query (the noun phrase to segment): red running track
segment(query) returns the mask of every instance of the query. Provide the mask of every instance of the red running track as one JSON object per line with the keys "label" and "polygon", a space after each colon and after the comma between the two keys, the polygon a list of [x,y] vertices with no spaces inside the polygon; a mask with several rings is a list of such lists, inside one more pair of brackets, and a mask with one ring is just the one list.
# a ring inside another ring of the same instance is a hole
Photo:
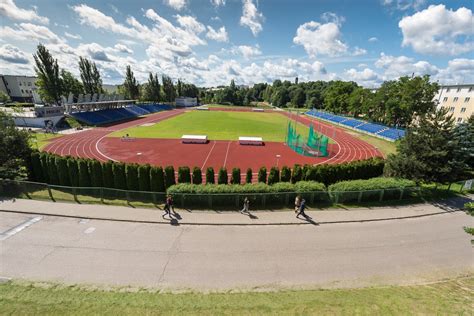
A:
{"label": "red running track", "polygon": [[[291,166],[296,163],[303,164],[339,163],[365,159],[382,155],[375,147],[359,139],[352,136],[342,129],[318,120],[302,116],[298,116],[297,120],[306,125],[312,123],[317,131],[326,135],[334,140],[337,144],[328,144],[329,156],[317,158],[301,156],[293,151],[283,143],[273,142],[266,142],[264,146],[240,146],[237,141],[211,141],[206,144],[182,144],[179,139],[135,139],[131,141],[124,141],[120,138],[106,136],[111,132],[142,124],[158,122],[185,112],[185,110],[171,110],[173,111],[162,112],[105,128],[97,128],[65,136],[54,140],[45,147],[46,151],[64,156],[68,155],[77,157],[92,158],[104,161],[110,160],[127,162],[146,163],[163,166],[172,165],[176,168],[180,166],[198,167],[204,170],[208,167],[212,167],[216,170],[221,167],[226,167],[229,172],[233,167],[238,167],[244,172],[248,167],[255,171],[264,165],[268,169],[277,164],[276,154],[281,156],[278,162],[279,166]],[[273,111],[273,113],[289,116],[286,112]],[[254,115],[267,115],[257,111]]]}

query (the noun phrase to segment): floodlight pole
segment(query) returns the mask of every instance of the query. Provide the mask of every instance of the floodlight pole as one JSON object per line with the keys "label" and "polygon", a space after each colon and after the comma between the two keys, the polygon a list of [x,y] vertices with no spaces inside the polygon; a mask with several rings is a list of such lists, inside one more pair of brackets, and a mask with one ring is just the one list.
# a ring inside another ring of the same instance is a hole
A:
{"label": "floodlight pole", "polygon": [[276,156],[277,162],[276,163],[276,167],[280,166],[279,165],[279,158],[282,156],[278,154]]}

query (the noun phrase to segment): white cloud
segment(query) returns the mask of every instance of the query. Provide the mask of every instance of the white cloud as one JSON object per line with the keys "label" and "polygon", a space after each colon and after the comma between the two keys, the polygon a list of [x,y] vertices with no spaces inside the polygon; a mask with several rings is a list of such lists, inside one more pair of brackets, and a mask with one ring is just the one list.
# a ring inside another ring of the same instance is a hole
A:
{"label": "white cloud", "polygon": [[355,70],[357,69],[351,68],[345,72],[346,78],[349,80],[354,81],[364,86],[369,87],[379,86],[382,81],[382,79],[376,72],[369,68],[366,68],[360,71]]}
{"label": "white cloud", "polygon": [[229,38],[228,39],[228,34],[224,26],[223,26],[217,30],[210,26],[207,26],[208,31],[206,35],[207,38],[220,42],[228,42]]}
{"label": "white cloud", "polygon": [[367,40],[370,42],[377,42],[378,40],[378,38],[376,37],[372,37]]}
{"label": "white cloud", "polygon": [[331,22],[336,24],[339,26],[341,26],[345,21],[345,17],[343,16],[339,16],[336,14],[332,12],[326,12],[321,15],[321,19],[326,22],[329,23]]}
{"label": "white cloud", "polygon": [[243,0],[243,11],[242,15],[240,19],[240,25],[249,27],[253,35],[256,36],[263,30],[262,24],[264,20],[264,15],[260,12],[258,12],[257,8],[253,2],[253,0]]}
{"label": "white cloud", "polygon": [[359,56],[367,54],[367,50],[366,50],[362,48],[360,48],[356,46],[355,48],[354,46],[354,50],[352,54],[354,56]]}
{"label": "white cloud", "polygon": [[185,0],[164,0],[164,3],[169,6],[179,11],[183,9],[187,6],[187,1]]}
{"label": "white cloud", "polygon": [[216,7],[223,6],[225,5],[226,1],[227,0],[210,0],[211,4]]}
{"label": "white cloud", "polygon": [[182,16],[178,15],[176,16],[178,24],[183,28],[187,30],[196,34],[202,33],[205,29],[204,25],[196,20],[194,17],[190,16]]}
{"label": "white cloud", "polygon": [[49,24],[49,18],[38,15],[34,6],[33,10],[22,9],[17,7],[13,0],[0,0],[0,15],[5,16],[13,20],[27,21],[32,22],[38,22],[42,24]]}
{"label": "white cloud", "polygon": [[394,10],[405,11],[411,9],[418,10],[423,6],[425,5],[426,1],[427,0],[382,0],[382,4],[390,9]]}
{"label": "white cloud", "polygon": [[341,33],[337,24],[333,22],[322,24],[314,21],[310,21],[299,26],[297,30],[296,35],[292,40],[296,44],[302,45],[307,53],[312,57],[320,55],[337,56],[346,53],[349,47],[340,39]]}
{"label": "white cloud", "polygon": [[254,47],[252,46],[245,45],[241,45],[235,48],[235,50],[239,52],[244,58],[248,60],[252,57],[261,55],[262,53],[258,45]]}
{"label": "white cloud", "polygon": [[439,81],[444,84],[457,84],[470,83],[474,82],[474,59],[460,58],[462,59],[454,59],[449,61],[447,68],[443,69],[436,75],[434,79]]}
{"label": "white cloud", "polygon": [[18,64],[28,64],[30,61],[27,55],[22,51],[18,48],[9,44],[5,44],[5,45],[0,46],[0,60],[2,60],[9,63]]}
{"label": "white cloud", "polygon": [[473,16],[471,10],[463,7],[455,11],[448,9],[442,4],[438,5],[433,5],[422,11],[418,12],[411,16],[404,17],[399,23],[403,36],[402,46],[411,46],[416,52],[424,54],[457,55],[469,52],[474,50],[474,43],[466,37],[474,34]]}
{"label": "white cloud", "polygon": [[124,53],[132,54],[133,52],[133,50],[128,47],[124,44],[119,43],[114,46],[114,48],[118,51]]}
{"label": "white cloud", "polygon": [[53,43],[59,43],[64,41],[45,26],[38,25],[29,23],[21,23],[19,24],[14,24],[14,28],[10,27],[11,26],[0,27],[0,33],[3,38],[9,38],[13,40],[42,42]]}
{"label": "white cloud", "polygon": [[437,67],[432,65],[426,61],[419,61],[415,62],[413,58],[411,58],[404,56],[399,56],[397,57],[383,54],[382,52],[380,58],[374,63],[376,67],[384,70],[384,80],[390,80],[395,79],[399,77],[413,74],[418,75],[435,75],[440,71]]}
{"label": "white cloud", "polygon": [[77,34],[73,34],[66,32],[65,31],[64,35],[69,38],[79,40],[83,38],[81,36]]}

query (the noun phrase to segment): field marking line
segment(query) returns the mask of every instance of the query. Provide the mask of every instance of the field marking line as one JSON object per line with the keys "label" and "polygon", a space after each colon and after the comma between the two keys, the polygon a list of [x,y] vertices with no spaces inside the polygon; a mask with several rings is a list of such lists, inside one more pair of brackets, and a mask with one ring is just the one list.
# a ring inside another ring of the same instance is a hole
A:
{"label": "field marking line", "polygon": [[226,165],[226,163],[227,159],[230,146],[230,145],[232,142],[233,141],[229,141],[227,148],[227,149],[224,162],[223,167],[227,166]]}
{"label": "field marking line", "polygon": [[43,219],[43,217],[41,216],[37,216],[26,221],[0,234],[0,241],[3,241],[28,227],[37,222]]}
{"label": "field marking line", "polygon": [[216,144],[216,141],[214,141],[214,143],[207,156],[201,168],[201,172],[202,171],[210,156]]}

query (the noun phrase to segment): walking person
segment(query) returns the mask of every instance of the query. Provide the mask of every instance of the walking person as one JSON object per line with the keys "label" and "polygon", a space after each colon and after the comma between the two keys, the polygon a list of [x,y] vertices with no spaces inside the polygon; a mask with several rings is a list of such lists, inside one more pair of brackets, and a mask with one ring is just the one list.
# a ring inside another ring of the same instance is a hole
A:
{"label": "walking person", "polygon": [[171,210],[174,214],[175,212],[174,207],[174,203],[172,195],[168,195],[167,199],[167,203],[169,207],[169,211],[171,215]]}
{"label": "walking person", "polygon": [[249,213],[249,206],[250,202],[248,198],[249,197],[245,197],[243,203],[243,209],[239,212],[244,213]]}
{"label": "walking person", "polygon": [[294,209],[296,214],[298,214],[299,210],[300,210],[301,200],[301,196],[299,195],[297,195],[295,199],[295,207]]}
{"label": "walking person", "polygon": [[161,216],[164,218],[167,214],[170,218],[170,212],[169,197],[168,195],[165,201],[164,209],[165,213]]}
{"label": "walking person", "polygon": [[305,199],[302,199],[300,205],[299,210],[296,216],[298,219],[300,215],[304,216],[304,218],[305,218],[309,217],[305,214],[306,203]]}

